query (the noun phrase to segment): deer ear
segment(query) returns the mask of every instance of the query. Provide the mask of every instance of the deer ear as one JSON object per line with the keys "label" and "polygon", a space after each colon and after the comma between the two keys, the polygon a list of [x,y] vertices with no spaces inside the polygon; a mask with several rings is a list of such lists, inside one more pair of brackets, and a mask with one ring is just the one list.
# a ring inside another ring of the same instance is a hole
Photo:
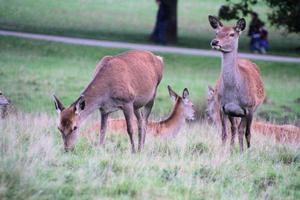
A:
{"label": "deer ear", "polygon": [[176,92],[173,91],[171,87],[171,86],[168,85],[168,89],[169,93],[170,96],[172,101],[175,102],[178,96],[176,93]]}
{"label": "deer ear", "polygon": [[234,26],[235,31],[240,32],[244,30],[245,30],[246,26],[246,22],[244,18],[242,18],[238,20],[235,27]]}
{"label": "deer ear", "polygon": [[75,108],[75,113],[77,114],[81,114],[79,113],[85,109],[85,101],[84,96],[80,96],[76,102],[75,105],[74,110]]}
{"label": "deer ear", "polygon": [[208,93],[209,95],[214,93],[214,88],[210,85],[208,85]]}
{"label": "deer ear", "polygon": [[55,95],[53,95],[54,105],[55,103],[55,108],[58,114],[59,114],[65,109],[63,105]]}
{"label": "deer ear", "polygon": [[186,87],[183,91],[182,98],[185,99],[189,99],[189,92],[187,88]]}
{"label": "deer ear", "polygon": [[209,15],[208,18],[209,21],[212,28],[214,29],[218,29],[223,26],[223,25],[217,17]]}

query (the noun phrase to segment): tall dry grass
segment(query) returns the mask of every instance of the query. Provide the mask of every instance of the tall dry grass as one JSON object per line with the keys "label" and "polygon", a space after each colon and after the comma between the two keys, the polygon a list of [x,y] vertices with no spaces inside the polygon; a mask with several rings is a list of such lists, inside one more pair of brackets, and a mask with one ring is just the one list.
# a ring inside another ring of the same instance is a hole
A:
{"label": "tall dry grass", "polygon": [[[80,138],[74,151],[69,153],[64,152],[59,134],[55,126],[55,118],[44,114],[19,114],[10,116],[6,119],[0,121],[0,199],[300,199],[300,148],[295,144],[279,144],[272,139],[254,135],[251,149],[240,155],[237,144],[234,152],[230,155],[229,144],[225,148],[221,146],[220,138],[216,129],[205,123],[198,123],[186,126],[176,138],[164,140],[147,136],[145,148],[142,153],[133,155],[130,152],[128,137],[124,135],[108,133],[105,147],[98,147],[94,145],[97,141],[96,135],[90,141],[85,138]],[[81,131],[90,125],[91,120],[86,122]]]}

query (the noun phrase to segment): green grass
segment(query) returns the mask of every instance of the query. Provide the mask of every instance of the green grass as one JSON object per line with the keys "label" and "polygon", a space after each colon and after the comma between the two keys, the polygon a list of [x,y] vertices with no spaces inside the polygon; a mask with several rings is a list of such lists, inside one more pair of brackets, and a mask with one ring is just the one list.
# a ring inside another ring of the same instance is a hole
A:
{"label": "green grass", "polygon": [[[112,40],[136,42],[146,43],[154,25],[157,7],[154,1],[144,0],[124,0],[103,0],[99,1],[93,0],[67,0],[63,1],[57,0],[48,1],[44,0],[9,0],[11,1],[0,0],[0,28],[3,29],[20,31],[42,33],[80,37],[94,38],[106,40]],[[192,0],[186,1],[180,0],[178,6],[178,20],[179,38],[178,45],[183,46],[208,49],[210,48],[209,43],[214,36],[207,19],[208,14],[217,15],[219,7],[226,2],[224,0],[206,1]],[[300,51],[295,49],[300,47],[299,35],[293,34],[285,34],[286,30],[281,30],[270,26],[270,53],[274,54],[278,54],[300,56]],[[270,10],[264,3],[259,3],[254,10],[261,14],[262,20],[267,21],[267,14]],[[241,39],[240,46],[242,51],[248,51],[248,46],[249,40],[245,32]],[[249,17],[246,22],[249,22]]]}
{"label": "green grass", "polygon": [[[4,37],[0,37],[0,44],[1,47],[0,52],[0,89],[11,99],[14,106],[19,110],[26,112],[35,112],[55,114],[54,105],[52,101],[52,94],[55,94],[62,99],[65,105],[71,104],[89,82],[97,62],[100,59],[105,55],[114,55],[125,50],[93,47],[78,46],[38,41],[34,41]],[[219,74],[220,70],[220,59],[216,58],[179,55],[171,54],[162,54],[165,61],[164,77],[159,87],[157,96],[154,107],[154,112],[158,115],[169,113],[171,106],[167,90],[167,85],[171,85],[180,95],[184,87],[189,88],[191,97],[194,103],[201,107],[205,105],[207,89],[207,85],[214,85]],[[270,103],[262,105],[259,110],[260,116],[268,120],[275,120],[283,122],[294,122],[298,120],[300,115],[300,107],[295,101],[300,95],[300,65],[288,63],[256,62],[260,67],[265,84],[267,96]]]}
{"label": "green grass", "polygon": [[[17,39],[10,37],[0,37],[0,88],[12,101],[18,112],[12,113],[5,119],[0,119],[0,199],[6,200],[23,199],[176,199],[282,199],[300,199],[300,147],[295,144],[279,144],[256,133],[252,137],[252,148],[241,155],[237,144],[232,155],[229,151],[229,143],[224,149],[220,144],[221,140],[216,129],[204,123],[197,123],[186,126],[176,138],[167,140],[147,136],[145,148],[141,154],[131,155],[127,136],[114,135],[108,131],[105,148],[93,146],[98,140],[95,134],[90,140],[80,137],[76,145],[75,151],[67,153],[63,151],[62,141],[56,126],[56,115],[51,96],[55,92],[66,105],[74,101],[90,79],[97,61],[105,55],[114,55],[125,50],[69,45],[40,41]],[[220,70],[220,59],[216,58],[164,54],[165,68],[163,80],[158,89],[157,97],[151,117],[158,118],[169,112],[171,105],[167,92],[166,85],[172,85],[175,91],[182,91],[184,87],[188,87],[192,101],[198,104],[204,104],[208,84],[214,84]],[[267,116],[277,120],[286,120],[292,122],[299,119],[300,107],[293,101],[300,96],[300,64],[289,64],[265,62],[257,62],[261,69],[270,103],[262,106],[259,110],[260,113],[272,113]],[[99,120],[98,115],[92,115],[80,128],[81,132],[87,129],[94,122]],[[291,111],[284,111],[283,105],[289,107]]]}
{"label": "green grass", "polygon": [[174,139],[164,140],[147,135],[146,146],[142,153],[131,155],[127,135],[116,135],[109,133],[107,138],[105,147],[95,147],[96,137],[90,141],[84,138],[79,139],[75,151],[67,153],[63,152],[61,139],[55,125],[55,118],[44,114],[20,114],[11,116],[5,120],[0,120],[0,199],[6,200],[21,199],[157,199],[279,199],[291,200],[300,198],[300,152],[299,145],[285,144],[276,144],[273,140],[254,134],[252,138],[252,148],[240,155],[237,144],[233,154],[229,153],[228,146],[223,148],[215,129],[205,124],[188,126]]}

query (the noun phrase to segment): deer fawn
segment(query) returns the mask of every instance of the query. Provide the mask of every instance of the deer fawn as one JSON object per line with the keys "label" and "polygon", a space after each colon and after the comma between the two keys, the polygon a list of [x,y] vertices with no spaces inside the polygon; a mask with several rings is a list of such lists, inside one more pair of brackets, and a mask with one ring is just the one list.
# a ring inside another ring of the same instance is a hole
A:
{"label": "deer fawn", "polygon": [[216,38],[212,40],[211,44],[212,48],[222,52],[222,57],[221,74],[216,86],[217,98],[219,103],[220,117],[222,128],[222,141],[225,145],[227,138],[227,134],[226,121],[228,117],[231,124],[232,139],[231,142],[232,147],[234,144],[234,138],[236,131],[237,121],[233,119],[240,116],[241,120],[238,127],[240,150],[243,151],[243,138],[245,133],[248,148],[250,147],[251,129],[253,114],[259,105],[263,102],[265,94],[263,82],[261,78],[259,70],[256,65],[248,60],[237,58],[238,46],[238,40],[241,33],[246,27],[245,19],[238,20],[236,25],[232,27],[225,27],[215,16],[209,16],[209,20],[210,24],[216,33]]}
{"label": "deer fawn", "polygon": [[101,117],[100,144],[104,144],[108,116],[110,113],[120,109],[123,111],[126,120],[127,130],[131,145],[131,151],[135,153],[135,147],[133,139],[133,129],[132,124],[134,114],[138,122],[138,151],[142,149],[145,141],[146,127],[156,94],[157,88],[162,78],[163,70],[163,59],[147,51],[139,51],[130,51],[114,56],[105,56],[97,65],[92,80],[83,91],[78,99],[66,109],[54,94],[54,99],[55,107],[59,116],[58,127],[61,133],[63,139],[65,150],[73,149],[78,135],[78,128],[83,120],[92,112],[96,109],[100,109]]}
{"label": "deer fawn", "polygon": [[[280,125],[268,123],[257,121],[253,121],[252,127],[252,131],[268,136],[275,136],[276,141],[281,142],[290,142],[294,143],[295,142],[299,143],[300,141],[300,128],[297,127],[293,125]],[[217,100],[217,94],[215,93],[215,89],[210,86],[208,87],[207,108],[206,113],[209,123],[212,123],[218,126],[222,125],[221,124],[220,117],[219,103]]]}
{"label": "deer fawn", "polygon": [[[170,137],[175,137],[179,132],[186,120],[193,120],[195,112],[193,104],[189,98],[189,92],[187,88],[183,89],[182,97],[175,93],[169,85],[168,87],[169,94],[173,102],[173,106],[172,111],[169,117],[164,120],[160,121],[149,121],[147,127],[147,132],[155,136]],[[124,133],[126,129],[126,122],[122,119],[108,119],[108,129],[118,133]],[[96,123],[83,134],[84,136],[89,137],[90,133],[99,128],[101,124]],[[134,125],[134,130],[138,129]]]}

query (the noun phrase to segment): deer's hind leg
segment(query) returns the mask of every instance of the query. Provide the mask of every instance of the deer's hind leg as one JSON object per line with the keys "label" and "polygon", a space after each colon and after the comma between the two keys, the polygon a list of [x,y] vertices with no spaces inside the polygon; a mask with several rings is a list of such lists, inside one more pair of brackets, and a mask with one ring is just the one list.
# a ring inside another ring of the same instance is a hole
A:
{"label": "deer's hind leg", "polygon": [[143,117],[145,124],[144,122],[144,127],[145,131],[143,136],[142,138],[142,142],[144,146],[146,135],[147,127],[148,123],[148,119],[150,115],[154,102],[154,98],[146,104],[144,108]]}
{"label": "deer's hind leg", "polygon": [[126,120],[127,130],[129,137],[131,145],[131,149],[132,153],[133,153],[137,152],[135,150],[135,146],[133,138],[133,127],[132,125],[133,121],[133,117],[134,113],[133,104],[131,103],[132,104],[128,104],[124,105],[123,110],[124,115]]}
{"label": "deer's hind leg", "polygon": [[104,143],[105,137],[107,126],[107,124],[108,114],[100,111],[101,113],[101,120],[100,135],[100,145],[103,145]]}
{"label": "deer's hind leg", "polygon": [[145,120],[143,116],[141,114],[140,110],[136,109],[137,110],[134,110],[135,115],[137,119],[138,127],[138,151],[141,151],[142,147],[143,149],[144,144],[143,142],[143,138],[145,134],[146,129]]}

